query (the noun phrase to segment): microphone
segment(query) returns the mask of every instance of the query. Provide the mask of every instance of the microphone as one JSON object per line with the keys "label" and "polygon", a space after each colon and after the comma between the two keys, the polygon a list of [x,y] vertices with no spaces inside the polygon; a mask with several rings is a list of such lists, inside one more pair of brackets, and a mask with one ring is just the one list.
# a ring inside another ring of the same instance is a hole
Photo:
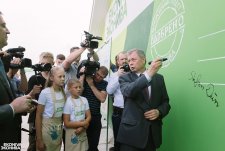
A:
{"label": "microphone", "polygon": [[[160,61],[163,61],[161,62],[168,60],[167,58],[161,58]],[[149,65],[153,62],[151,61],[147,63],[149,64]]]}

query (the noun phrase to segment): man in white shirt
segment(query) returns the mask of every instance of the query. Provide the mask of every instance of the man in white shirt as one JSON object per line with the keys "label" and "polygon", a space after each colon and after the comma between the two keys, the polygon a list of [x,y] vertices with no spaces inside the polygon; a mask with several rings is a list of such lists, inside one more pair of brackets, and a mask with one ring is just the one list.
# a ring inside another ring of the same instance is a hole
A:
{"label": "man in white shirt", "polygon": [[119,127],[121,120],[122,113],[124,106],[124,101],[123,96],[120,90],[119,80],[118,82],[119,76],[120,76],[126,73],[124,70],[123,66],[126,64],[127,64],[127,56],[126,52],[120,52],[116,57],[116,62],[118,70],[117,72],[113,73],[110,77],[109,82],[107,88],[107,93],[112,96],[113,96],[114,99],[113,106],[112,123],[113,127],[114,143],[114,147],[110,148],[110,151],[119,151],[120,146],[116,139]]}

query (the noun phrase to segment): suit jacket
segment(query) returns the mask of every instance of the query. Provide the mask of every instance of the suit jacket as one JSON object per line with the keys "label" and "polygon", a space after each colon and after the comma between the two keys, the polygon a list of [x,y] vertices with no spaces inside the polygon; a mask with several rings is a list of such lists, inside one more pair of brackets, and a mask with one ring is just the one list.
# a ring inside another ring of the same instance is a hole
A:
{"label": "suit jacket", "polygon": [[13,111],[9,104],[4,104],[6,105],[0,105],[0,123],[5,123],[3,122],[9,119],[13,119]]}
{"label": "suit jacket", "polygon": [[2,146],[2,143],[20,143],[21,141],[21,115],[18,114],[14,115],[13,114],[12,108],[9,105],[15,97],[15,95],[12,91],[9,85],[10,83],[7,82],[3,77],[2,73],[0,71],[0,146]]}
{"label": "suit jacket", "polygon": [[[117,138],[118,142],[139,148],[143,148],[146,146],[148,139],[150,126],[152,131],[152,136],[156,149],[160,146],[162,142],[162,118],[166,116],[169,112],[170,108],[169,99],[164,81],[164,79],[162,75],[157,74],[153,76],[151,81],[149,83],[145,76],[138,77],[136,73],[130,72],[120,77],[119,80],[121,91],[124,97],[125,104],[124,108],[121,122]],[[143,113],[152,109],[158,109],[160,112],[160,117],[152,121],[145,119],[144,114]],[[150,100],[145,96],[144,88],[149,87],[147,86],[151,85],[151,95]]]}

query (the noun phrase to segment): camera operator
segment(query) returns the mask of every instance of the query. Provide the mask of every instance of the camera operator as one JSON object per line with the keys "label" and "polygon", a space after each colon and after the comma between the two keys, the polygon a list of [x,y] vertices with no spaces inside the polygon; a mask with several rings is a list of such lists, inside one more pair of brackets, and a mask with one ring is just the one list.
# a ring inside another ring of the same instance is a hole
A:
{"label": "camera operator", "polygon": [[[53,65],[54,63],[54,58],[52,53],[48,52],[42,52],[39,56],[39,64],[36,64],[34,67],[35,75],[31,76],[28,82],[28,89],[27,93],[34,99],[38,100],[41,90],[45,88],[45,83],[48,77],[50,68],[44,68],[45,66],[43,65],[49,64]],[[29,131],[32,133],[29,136],[29,145],[27,150],[30,151],[35,151],[36,149],[36,143],[35,136],[36,138],[35,129],[35,125],[36,109],[34,112],[30,113],[28,120],[29,127]],[[39,71],[38,72],[38,73],[35,72]]]}
{"label": "camera operator", "polygon": [[[83,46],[85,46],[80,48],[78,47],[72,47],[70,50],[70,55],[63,61],[62,65],[66,73],[65,74],[65,84],[66,84],[68,80],[73,78],[77,78],[78,67],[80,62],[81,55],[86,49],[85,45],[85,41],[82,43],[84,43]],[[94,60],[97,61],[99,60],[97,53],[95,53],[95,52],[92,48],[88,48],[88,50],[92,55]]]}
{"label": "camera operator", "polygon": [[[105,66],[101,66],[96,73],[92,76],[83,74],[80,76],[80,80],[83,84],[83,88],[84,88],[82,95],[83,96],[87,98],[89,105],[91,113],[91,121],[89,126],[87,130],[87,135],[88,139],[89,147],[88,151],[98,151],[97,147],[98,147],[99,140],[102,126],[101,122],[101,118],[102,116],[100,110],[101,103],[104,103],[106,99],[107,95],[106,89],[107,85],[107,81],[104,80],[104,79],[108,74],[108,70]],[[84,66],[80,71],[80,72],[84,72],[85,68]]]}
{"label": "camera operator", "polygon": [[[8,78],[9,78],[12,85],[12,89],[13,88],[15,92],[17,97],[22,96],[24,95],[28,88],[28,84],[27,79],[24,68],[18,69],[20,68],[9,68],[9,71],[7,73]],[[20,62],[20,59],[18,58],[15,59],[10,62],[12,64],[16,64],[17,60]]]}
{"label": "camera operator", "polygon": [[118,80],[120,76],[126,73],[123,68],[123,66],[127,64],[127,53],[125,52],[120,52],[116,57],[115,59],[118,70],[118,71],[114,73],[110,76],[108,84],[106,89],[108,94],[113,97],[113,106],[112,123],[113,127],[114,143],[114,147],[110,148],[110,151],[118,151],[120,150],[119,146],[120,147],[119,143],[116,141],[117,135],[119,129],[120,121],[121,123],[121,118],[124,106],[124,101],[123,96],[120,90],[120,85]]}
{"label": "camera operator", "polygon": [[[2,58],[2,59],[4,63],[5,70],[7,73],[8,78],[9,78],[12,85],[12,87],[15,92],[17,97],[19,96],[23,96],[27,90],[27,79],[26,77],[24,68],[26,67],[30,67],[32,66],[32,62],[31,59],[26,58],[22,58],[24,57],[24,54],[25,48],[24,48],[20,46],[17,48],[11,48],[6,50],[7,54],[6,56]],[[21,74],[18,73],[21,72]]]}
{"label": "camera operator", "polygon": [[[17,144],[21,143],[21,116],[19,113],[30,111],[35,108],[34,107],[31,103],[30,96],[25,96],[16,98],[13,90],[9,81],[8,80],[5,70],[4,65],[0,57],[0,93],[1,91],[0,100],[0,146],[4,147],[3,143],[17,143]],[[2,14],[0,11],[0,56],[2,57],[6,56],[7,52],[2,52],[2,48],[7,45],[7,35],[10,34],[10,33],[2,16]],[[16,150],[20,150],[20,146],[19,148]]]}

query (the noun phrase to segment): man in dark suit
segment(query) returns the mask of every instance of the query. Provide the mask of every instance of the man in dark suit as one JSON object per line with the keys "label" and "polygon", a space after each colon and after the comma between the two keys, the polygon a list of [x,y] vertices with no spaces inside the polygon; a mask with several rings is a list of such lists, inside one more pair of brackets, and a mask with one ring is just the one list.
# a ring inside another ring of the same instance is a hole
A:
{"label": "man in dark suit", "polygon": [[[30,111],[32,111],[35,107],[31,103],[30,96],[26,96],[15,98],[15,94],[12,90],[12,88],[5,71],[4,65],[0,57],[0,144],[1,150],[18,150],[20,149],[21,137],[21,115],[17,113],[20,113]],[[1,12],[0,11],[0,56],[3,57],[8,54],[2,51],[1,50],[2,48],[7,45],[7,35],[10,33],[6,26],[6,24],[4,20],[3,19]],[[19,64],[20,60],[18,57],[14,64]],[[12,142],[15,146],[12,146]],[[16,147],[14,148],[11,147]]]}
{"label": "man in dark suit", "polygon": [[169,103],[169,99],[164,81],[163,76],[157,73],[162,65],[161,59],[157,59],[151,63],[148,69],[145,68],[146,58],[144,52],[137,49],[133,49],[128,52],[128,60],[131,71],[127,74],[120,76],[119,80],[121,91],[124,97],[124,101],[125,103],[121,122],[117,138],[117,141],[121,143],[120,151],[154,151],[161,145],[162,141],[162,119],[169,113],[170,107]]}

